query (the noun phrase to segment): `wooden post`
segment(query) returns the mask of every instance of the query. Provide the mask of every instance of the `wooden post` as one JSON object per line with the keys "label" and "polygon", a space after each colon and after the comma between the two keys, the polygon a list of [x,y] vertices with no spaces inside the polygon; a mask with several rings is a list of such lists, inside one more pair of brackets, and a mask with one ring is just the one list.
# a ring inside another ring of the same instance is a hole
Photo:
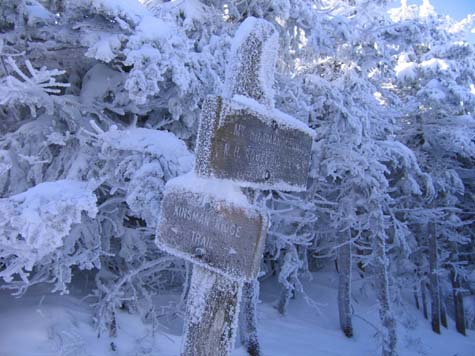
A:
{"label": "wooden post", "polygon": [[242,283],[231,280],[217,273],[209,271],[199,266],[194,266],[188,300],[183,349],[182,356],[225,356],[230,354],[234,343],[236,326],[239,312],[239,303],[242,291]]}
{"label": "wooden post", "polygon": [[242,297],[240,320],[240,327],[241,343],[245,346],[249,356],[258,356],[262,354],[257,332],[257,304],[259,292],[259,282],[256,280],[244,282]]}
{"label": "wooden post", "polygon": [[240,27],[232,46],[232,57],[226,73],[225,97],[216,96],[208,98],[203,105],[197,139],[195,172],[169,181],[165,188],[156,243],[161,249],[192,262],[194,266],[188,298],[182,356],[228,356],[233,345],[241,297],[244,293],[244,338],[251,356],[261,355],[257,335],[256,301],[258,289],[257,276],[263,251],[267,226],[267,218],[240,189],[245,187],[294,191],[305,191],[314,132],[303,123],[273,108],[272,86],[278,39],[277,32],[271,24],[261,19],[247,18]]}

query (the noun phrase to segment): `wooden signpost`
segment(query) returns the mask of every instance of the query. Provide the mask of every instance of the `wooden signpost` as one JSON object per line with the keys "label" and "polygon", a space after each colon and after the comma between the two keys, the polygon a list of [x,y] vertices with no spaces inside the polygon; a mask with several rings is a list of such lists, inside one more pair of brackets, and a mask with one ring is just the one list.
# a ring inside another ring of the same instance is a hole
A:
{"label": "wooden signpost", "polygon": [[309,165],[313,133],[306,125],[274,108],[272,87],[278,42],[278,36],[274,27],[264,20],[250,17],[242,23],[236,34],[231,51],[231,60],[226,72],[226,88],[223,96],[208,97],[203,107],[197,141],[195,172],[169,181],[165,188],[157,236],[157,245],[164,250],[192,262],[194,266],[188,298],[182,356],[225,356],[230,354],[235,337],[244,282],[246,299],[251,303],[256,302],[252,287],[257,276],[264,247],[267,218],[241,191],[240,187],[294,191],[305,191]]}

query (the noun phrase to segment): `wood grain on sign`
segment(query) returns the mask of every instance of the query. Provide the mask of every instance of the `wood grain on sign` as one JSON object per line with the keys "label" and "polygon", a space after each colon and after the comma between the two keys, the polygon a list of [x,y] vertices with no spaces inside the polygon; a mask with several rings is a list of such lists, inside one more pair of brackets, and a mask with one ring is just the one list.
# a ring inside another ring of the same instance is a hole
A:
{"label": "wood grain on sign", "polygon": [[232,179],[240,186],[293,191],[306,191],[307,176],[311,157],[312,136],[305,130],[283,124],[281,120],[271,118],[243,106],[235,106],[232,101],[213,96],[205,103],[201,118],[196,153],[196,174],[224,179]]}
{"label": "wood grain on sign", "polygon": [[182,356],[222,356],[229,355],[232,348],[236,330],[236,325],[239,311],[238,308],[242,287],[242,283],[231,280],[214,272],[206,270],[200,267],[195,265],[193,270],[191,283],[187,306],[184,341]]}
{"label": "wood grain on sign", "polygon": [[217,201],[193,192],[177,191],[166,192],[162,201],[162,206],[157,243],[159,247],[174,255],[180,256],[194,263],[227,276],[236,280],[248,280],[256,278],[259,268],[265,240],[266,219],[261,211],[251,206],[247,209],[236,207],[223,201]]}

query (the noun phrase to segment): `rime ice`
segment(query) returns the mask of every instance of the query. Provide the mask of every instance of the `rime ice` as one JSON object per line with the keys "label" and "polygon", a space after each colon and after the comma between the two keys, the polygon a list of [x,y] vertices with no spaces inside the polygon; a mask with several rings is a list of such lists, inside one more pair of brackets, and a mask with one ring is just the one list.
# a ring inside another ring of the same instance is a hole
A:
{"label": "rime ice", "polygon": [[14,267],[0,270],[0,277],[10,281],[14,274],[22,274],[26,271],[31,271],[35,263],[62,246],[65,238],[70,232],[73,225],[81,222],[81,216],[84,211],[92,218],[97,214],[96,197],[92,192],[93,188],[84,182],[69,180],[60,180],[58,181],[41,183],[26,191],[8,198],[0,199],[0,258],[15,260]]}
{"label": "rime ice", "polygon": [[249,17],[242,23],[237,32],[232,44],[230,60],[226,72],[226,78],[224,95],[231,98],[235,95],[241,95],[255,99],[260,103],[270,108],[274,107],[274,92],[272,86],[274,79],[274,70],[276,62],[278,46],[278,34],[274,27],[267,21],[253,17]]}
{"label": "rime ice", "polygon": [[189,301],[187,305],[187,316],[182,356],[208,356],[227,355],[231,352],[236,332],[237,317],[239,313],[239,302],[241,298],[242,288],[242,284],[231,280],[216,273],[205,270],[198,266],[194,266],[193,277],[190,288]]}

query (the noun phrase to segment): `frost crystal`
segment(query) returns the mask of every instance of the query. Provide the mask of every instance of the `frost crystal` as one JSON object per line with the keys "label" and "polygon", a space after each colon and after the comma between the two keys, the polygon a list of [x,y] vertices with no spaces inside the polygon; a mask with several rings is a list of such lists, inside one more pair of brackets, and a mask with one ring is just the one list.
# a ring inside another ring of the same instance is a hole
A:
{"label": "frost crystal", "polygon": [[242,23],[237,32],[233,41],[231,50],[230,59],[226,72],[225,90],[224,95],[231,98],[235,95],[241,95],[252,98],[271,109],[274,105],[274,91],[272,87],[274,80],[274,70],[276,62],[278,47],[278,34],[273,25],[265,20],[249,17]]}
{"label": "frost crystal", "polygon": [[87,183],[69,180],[58,181],[42,183],[22,193],[8,198],[0,199],[0,257],[10,261],[8,268],[1,271],[0,276],[9,281],[13,274],[31,270],[36,262],[63,245],[63,239],[70,233],[72,225],[81,222],[81,216],[84,211],[92,218],[97,214],[96,197]]}
{"label": "frost crystal", "polygon": [[192,166],[193,156],[188,150],[185,143],[169,132],[143,128],[133,128],[125,130],[112,129],[100,135],[100,137],[106,146],[121,150],[133,151],[143,153],[147,153],[157,157],[165,157],[169,160],[177,162],[185,170],[189,170]]}

